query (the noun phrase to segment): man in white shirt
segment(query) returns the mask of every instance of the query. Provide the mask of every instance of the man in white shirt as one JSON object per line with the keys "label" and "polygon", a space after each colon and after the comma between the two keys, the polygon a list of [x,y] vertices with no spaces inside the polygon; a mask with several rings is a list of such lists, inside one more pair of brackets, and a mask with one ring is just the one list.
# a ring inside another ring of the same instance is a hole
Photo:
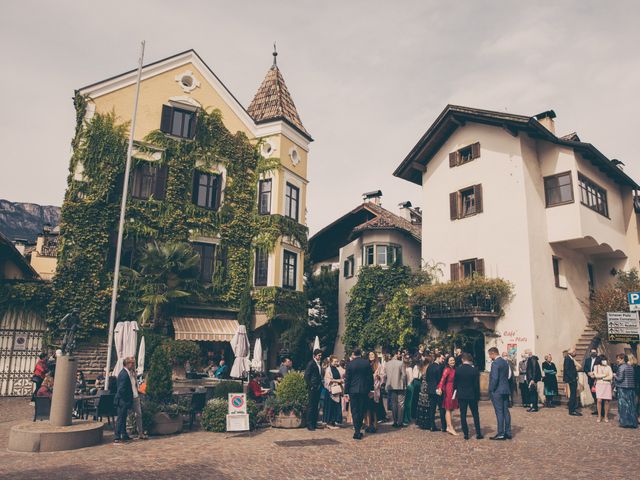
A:
{"label": "man in white shirt", "polygon": [[136,378],[135,359],[134,357],[130,357],[126,367],[131,383],[133,395],[133,410],[135,415],[137,432],[138,432],[138,438],[144,440],[148,438],[144,433],[142,421],[142,416],[141,405],[137,382]]}

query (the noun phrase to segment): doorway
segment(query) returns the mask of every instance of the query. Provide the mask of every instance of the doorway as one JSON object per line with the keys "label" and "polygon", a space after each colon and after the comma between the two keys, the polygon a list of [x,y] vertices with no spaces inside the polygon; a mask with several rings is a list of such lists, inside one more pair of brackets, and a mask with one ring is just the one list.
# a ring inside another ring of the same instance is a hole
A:
{"label": "doorway", "polygon": [[474,364],[481,372],[485,370],[485,341],[484,334],[478,330],[466,329],[458,332],[459,339],[457,346],[462,349],[463,352],[470,353],[473,357]]}

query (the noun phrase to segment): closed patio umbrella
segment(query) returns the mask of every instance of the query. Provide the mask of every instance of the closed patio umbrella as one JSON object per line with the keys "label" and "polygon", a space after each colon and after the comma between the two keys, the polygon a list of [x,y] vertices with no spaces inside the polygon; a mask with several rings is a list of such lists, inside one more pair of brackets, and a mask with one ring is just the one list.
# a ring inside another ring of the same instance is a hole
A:
{"label": "closed patio umbrella", "polygon": [[145,361],[145,352],[146,354],[145,340],[144,335],[141,339],[141,340],[138,352],[137,365],[137,375],[141,375],[144,373]]}
{"label": "closed patio umbrella", "polygon": [[251,365],[254,371],[258,372],[262,372],[264,369],[264,365],[262,359],[263,354],[261,342],[261,338],[257,338],[254,345],[253,358],[251,362]]}
{"label": "closed patio umbrella", "polygon": [[315,351],[317,349],[321,349],[320,345],[320,341],[318,336],[316,336],[314,341],[313,350]]}
{"label": "closed patio umbrella", "polygon": [[125,358],[135,356],[137,347],[137,337],[138,325],[136,321],[126,321],[117,323],[114,332],[114,340],[117,356],[117,361],[112,374],[117,377],[123,366],[123,362]]}
{"label": "closed patio umbrella", "polygon": [[245,372],[249,372],[251,365],[248,359],[250,351],[250,347],[245,326],[240,324],[237,331],[234,335],[231,341],[231,347],[235,355],[235,359],[229,375],[234,378],[242,378]]}

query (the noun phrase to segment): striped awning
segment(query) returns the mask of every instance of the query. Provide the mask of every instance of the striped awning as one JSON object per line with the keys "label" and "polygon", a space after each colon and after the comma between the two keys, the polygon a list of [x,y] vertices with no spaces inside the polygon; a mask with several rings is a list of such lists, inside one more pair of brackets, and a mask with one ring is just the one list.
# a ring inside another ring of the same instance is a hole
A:
{"label": "striped awning", "polygon": [[182,340],[211,341],[231,341],[233,335],[237,332],[239,323],[236,320],[193,317],[175,317],[172,319],[175,332],[175,340]]}

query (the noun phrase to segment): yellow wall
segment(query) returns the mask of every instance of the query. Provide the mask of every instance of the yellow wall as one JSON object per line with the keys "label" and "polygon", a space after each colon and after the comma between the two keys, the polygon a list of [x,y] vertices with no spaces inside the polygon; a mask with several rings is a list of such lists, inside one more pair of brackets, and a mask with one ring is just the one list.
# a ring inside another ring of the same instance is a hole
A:
{"label": "yellow wall", "polygon": [[[202,105],[204,109],[217,108],[222,112],[224,125],[232,132],[243,131],[251,138],[250,130],[224,101],[216,91],[203,77],[194,65],[189,63],[142,81],[140,93],[135,136],[135,140],[143,140],[146,135],[152,131],[160,128],[162,106],[172,97],[191,97]],[[121,122],[131,121],[135,88],[134,84],[106,94],[95,99],[96,112],[103,113],[115,110],[116,114]],[[187,70],[191,71],[196,79],[200,82],[200,86],[188,93],[184,92],[179,83],[175,79],[176,75],[186,72]]]}

